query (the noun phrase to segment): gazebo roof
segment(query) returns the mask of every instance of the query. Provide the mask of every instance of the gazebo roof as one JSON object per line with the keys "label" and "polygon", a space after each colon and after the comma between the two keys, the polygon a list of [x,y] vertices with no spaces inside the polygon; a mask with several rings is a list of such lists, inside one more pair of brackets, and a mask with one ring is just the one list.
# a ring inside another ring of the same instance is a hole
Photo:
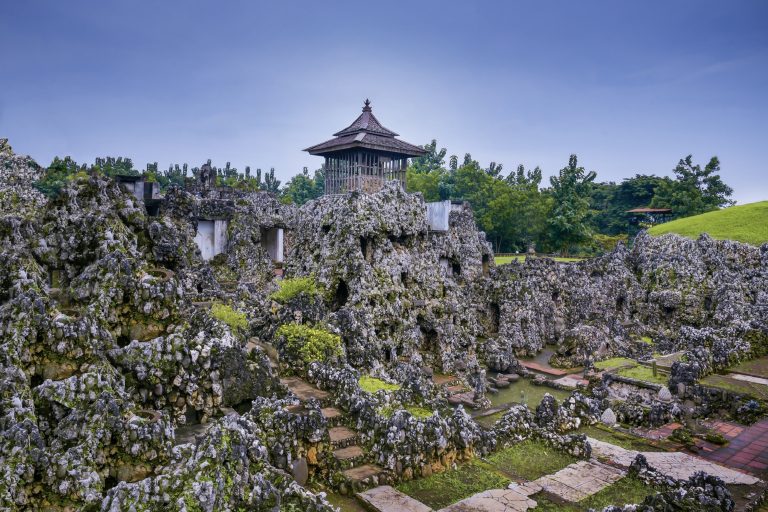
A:
{"label": "gazebo roof", "polygon": [[304,149],[312,155],[323,155],[347,149],[358,148],[375,150],[399,154],[405,157],[415,157],[422,156],[427,153],[423,148],[395,138],[398,134],[382,126],[378,119],[373,115],[369,100],[366,99],[361,115],[347,127],[334,134],[335,138]]}

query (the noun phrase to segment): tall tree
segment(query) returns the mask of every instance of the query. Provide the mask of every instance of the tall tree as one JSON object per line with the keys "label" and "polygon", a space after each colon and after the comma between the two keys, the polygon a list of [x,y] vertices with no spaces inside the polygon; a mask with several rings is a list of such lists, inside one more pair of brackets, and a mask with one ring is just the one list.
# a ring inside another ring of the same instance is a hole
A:
{"label": "tall tree", "polygon": [[445,156],[447,152],[446,148],[437,149],[437,142],[435,138],[429,143],[423,146],[427,153],[427,154],[421,157],[413,158],[411,161],[411,167],[414,173],[427,173],[439,170],[443,168],[445,161]]}
{"label": "tall tree", "polygon": [[558,175],[550,178],[553,207],[548,222],[552,243],[565,254],[569,253],[580,244],[584,243],[590,240],[592,233],[589,221],[590,211],[590,193],[591,185],[597,174],[593,171],[588,172],[582,167],[578,166],[577,157],[574,153],[570,156],[568,165],[559,171]]}
{"label": "tall tree", "polygon": [[658,188],[652,202],[652,206],[672,209],[675,216],[680,217],[691,216],[734,204],[730,197],[733,193],[732,188],[725,184],[719,174],[720,170],[720,162],[716,156],[712,157],[707,165],[702,169],[700,165],[693,165],[692,154],[680,160],[674,171],[677,180],[665,179]]}
{"label": "tall tree", "polygon": [[283,202],[292,203],[300,206],[311,200],[322,196],[323,192],[322,186],[317,178],[319,173],[316,170],[314,178],[309,175],[308,167],[304,167],[301,173],[291,178],[285,185],[281,193]]}

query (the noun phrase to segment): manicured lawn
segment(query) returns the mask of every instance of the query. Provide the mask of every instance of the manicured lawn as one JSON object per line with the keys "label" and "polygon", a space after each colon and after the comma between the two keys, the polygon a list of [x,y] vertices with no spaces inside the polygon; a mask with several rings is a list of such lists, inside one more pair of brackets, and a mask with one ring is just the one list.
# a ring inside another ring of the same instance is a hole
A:
{"label": "manicured lawn", "polygon": [[700,383],[705,386],[723,389],[750,396],[762,400],[768,400],[768,386],[760,384],[735,379],[724,375],[712,374],[701,380]]}
{"label": "manicured lawn", "polygon": [[639,479],[631,477],[625,477],[595,494],[577,503],[565,503],[561,504],[552,502],[542,493],[531,496],[537,503],[536,512],[582,512],[590,509],[601,510],[605,507],[611,505],[621,506],[626,504],[641,503],[649,494],[655,494],[654,490]]}
{"label": "manicured lawn", "polygon": [[697,238],[700,234],[705,232],[714,238],[734,240],[755,245],[760,245],[768,241],[768,200],[744,205],[733,206],[728,208],[681,219],[658,225],[651,228],[649,234],[656,236],[668,233],[676,233],[691,238]]}
{"label": "manicured lawn", "polygon": [[731,371],[735,372],[759,377],[768,378],[768,356],[764,356],[759,358],[743,362],[731,368]]}
{"label": "manicured lawn", "polygon": [[668,380],[668,376],[659,372],[654,377],[652,369],[644,366],[635,366],[635,367],[619,369],[616,373],[622,376],[656,384],[667,385]]}
{"label": "manicured lawn", "polygon": [[489,489],[497,489],[504,488],[510,483],[510,479],[504,476],[488,464],[478,460],[475,460],[459,465],[457,469],[434,474],[429,477],[401,483],[395,487],[402,492],[418,500],[436,510],[443,508],[460,500]]}
{"label": "manicured lawn", "polygon": [[601,361],[595,362],[594,367],[600,370],[605,370],[619,368],[625,366],[636,366],[637,362],[631,359],[627,358],[619,357],[608,359]]}
{"label": "manicured lawn", "polygon": [[[510,263],[513,261],[517,261],[524,262],[527,256],[523,254],[519,255],[511,256],[498,256],[494,258],[496,265],[501,265]],[[571,257],[552,257],[553,260],[559,262],[564,262],[568,263],[581,261],[585,258]]]}
{"label": "manicured lawn", "polygon": [[525,441],[509,448],[504,449],[497,452],[487,458],[488,462],[494,467],[506,474],[526,480],[534,480],[542,476],[556,472],[580,460],[537,441]]}

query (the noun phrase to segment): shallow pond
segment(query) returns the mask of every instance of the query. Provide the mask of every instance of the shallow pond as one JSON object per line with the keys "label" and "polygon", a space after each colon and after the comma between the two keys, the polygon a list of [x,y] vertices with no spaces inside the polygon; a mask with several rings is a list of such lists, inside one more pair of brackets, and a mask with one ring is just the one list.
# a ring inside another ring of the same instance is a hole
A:
{"label": "shallow pond", "polygon": [[505,389],[501,389],[496,393],[487,395],[490,400],[493,407],[497,407],[511,403],[518,403],[528,405],[529,408],[534,409],[540,402],[546,393],[553,395],[559,402],[566,398],[570,395],[570,391],[555,389],[547,386],[539,385],[534,385],[530,379],[525,379],[521,378]]}

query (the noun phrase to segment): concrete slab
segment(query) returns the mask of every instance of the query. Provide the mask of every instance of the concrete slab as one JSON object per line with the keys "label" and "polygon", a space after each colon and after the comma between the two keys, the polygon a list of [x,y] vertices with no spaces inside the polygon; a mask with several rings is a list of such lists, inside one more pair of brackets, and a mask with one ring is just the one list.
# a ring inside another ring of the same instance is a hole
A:
{"label": "concrete slab", "polygon": [[666,476],[680,480],[686,480],[696,472],[701,471],[720,478],[726,483],[744,485],[753,485],[761,481],[755,477],[702,458],[679,452],[639,452],[630,450],[591,438],[587,438],[592,448],[593,456],[606,458],[612,462],[622,467],[628,467],[635,458],[638,453],[642,453],[651,466]]}
{"label": "concrete slab", "polygon": [[381,486],[356,494],[357,498],[365,504],[370,509],[377,512],[433,512],[433,509],[409,496],[404,494],[390,486]]}
{"label": "concrete slab", "polygon": [[440,510],[439,512],[524,512],[532,508],[536,507],[536,502],[524,494],[522,494],[513,489],[493,489],[479,493]]}
{"label": "concrete slab", "polygon": [[565,468],[553,474],[542,477],[534,481],[546,492],[556,495],[562,499],[571,502],[578,502],[598,492],[604,488],[614,483],[625,476],[626,471],[594,461],[580,461]]}

